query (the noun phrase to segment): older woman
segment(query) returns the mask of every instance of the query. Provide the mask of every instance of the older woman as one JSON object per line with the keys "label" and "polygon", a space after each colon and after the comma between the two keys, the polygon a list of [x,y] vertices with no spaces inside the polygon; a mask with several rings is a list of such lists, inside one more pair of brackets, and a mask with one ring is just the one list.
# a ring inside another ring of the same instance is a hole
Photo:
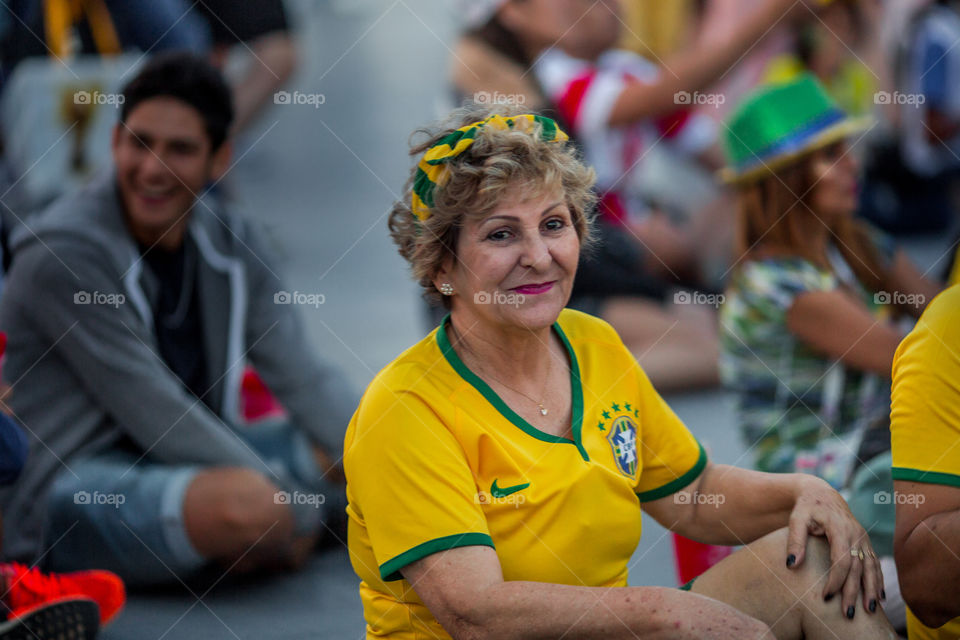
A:
{"label": "older woman", "polygon": [[[540,116],[459,112],[452,127],[433,132],[409,185],[408,198],[395,206],[389,223],[393,237],[427,295],[440,296],[450,311],[441,326],[386,367],[370,385],[348,429],[345,447],[351,561],[360,578],[368,638],[763,638],[889,638],[893,635],[878,605],[882,577],[868,538],[838,495],[817,477],[769,474],[709,464],[702,448],[653,388],[611,326],[587,314],[565,309],[582,247],[589,241],[592,173],[581,165],[554,122]],[[748,545],[698,578],[689,591],[652,587],[627,587],[627,565],[641,535],[641,506],[664,525],[698,541]]]}

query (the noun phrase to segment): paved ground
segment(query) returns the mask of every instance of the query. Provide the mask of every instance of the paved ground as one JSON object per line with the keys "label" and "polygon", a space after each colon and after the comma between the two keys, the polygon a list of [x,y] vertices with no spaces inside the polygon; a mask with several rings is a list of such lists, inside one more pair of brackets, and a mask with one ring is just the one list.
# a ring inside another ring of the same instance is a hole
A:
{"label": "paved ground", "polygon": [[[404,348],[426,332],[416,290],[386,234],[386,215],[405,178],[410,163],[406,156],[408,133],[438,115],[442,105],[447,48],[454,27],[444,4],[431,0],[345,0],[331,5],[302,0],[291,3],[299,22],[304,49],[303,65],[290,89],[325,95],[324,105],[272,105],[238,152],[243,155],[227,182],[248,211],[266,222],[282,257],[291,290],[325,295],[325,305],[303,310],[316,348],[341,366],[359,387]],[[335,639],[362,638],[364,628],[355,577],[344,549],[316,556],[304,572],[264,582],[218,585],[208,592],[171,591],[132,596],[125,611],[104,635],[106,639],[215,638]],[[711,451],[713,460],[731,463],[745,460],[735,433],[728,396],[718,391],[671,398],[671,404]],[[669,539],[656,523],[645,521],[644,539],[634,558],[632,584],[675,585]],[[914,243],[918,255],[927,265],[938,258],[941,240]]]}

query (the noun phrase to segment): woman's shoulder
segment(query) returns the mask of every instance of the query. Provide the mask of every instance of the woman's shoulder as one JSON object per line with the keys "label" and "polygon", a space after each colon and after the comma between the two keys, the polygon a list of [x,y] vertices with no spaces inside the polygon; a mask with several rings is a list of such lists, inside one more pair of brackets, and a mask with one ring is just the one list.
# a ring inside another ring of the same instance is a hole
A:
{"label": "woman's shoulder", "polygon": [[956,284],[943,290],[929,303],[924,312],[914,331],[924,331],[929,332],[948,344],[954,339],[960,339],[960,323],[956,322],[960,312],[960,284]]}
{"label": "woman's shoulder", "polygon": [[624,348],[622,341],[615,329],[607,322],[600,318],[575,309],[566,308],[562,311],[558,319],[557,324],[566,338],[571,342],[589,342],[596,345],[606,345],[616,348]]}
{"label": "woman's shoulder", "polygon": [[831,290],[836,284],[835,277],[832,272],[817,265],[808,259],[798,255],[780,255],[778,256],[766,256],[746,259],[735,273],[733,280],[734,286],[759,291],[773,291],[785,288],[793,290]]}
{"label": "woman's shoulder", "polygon": [[351,442],[360,435],[378,434],[374,438],[396,438],[398,429],[407,430],[408,425],[419,425],[432,430],[437,418],[446,414],[447,399],[457,382],[451,368],[446,365],[443,353],[437,343],[437,329],[407,349],[376,374],[365,390],[348,429],[347,441]]}
{"label": "woman's shoulder", "polygon": [[759,318],[766,318],[779,323],[798,295],[809,292],[834,290],[837,285],[835,274],[800,256],[767,256],[748,259],[736,269],[725,290],[725,304],[722,313],[729,321],[741,317],[748,317],[755,321]]}
{"label": "woman's shoulder", "polygon": [[446,369],[439,365],[445,359],[438,338],[439,326],[422,339],[405,350],[376,374],[364,394],[364,399],[379,395],[394,396],[398,394],[424,390],[429,388],[434,380],[446,374]]}

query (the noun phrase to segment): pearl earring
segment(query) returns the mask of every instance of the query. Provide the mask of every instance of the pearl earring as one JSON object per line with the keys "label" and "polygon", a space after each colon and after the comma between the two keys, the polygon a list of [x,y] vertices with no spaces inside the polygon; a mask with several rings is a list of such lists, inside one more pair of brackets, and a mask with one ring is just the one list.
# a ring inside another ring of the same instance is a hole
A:
{"label": "pearl earring", "polygon": [[440,293],[445,296],[451,296],[454,294],[454,290],[453,286],[449,283],[442,283],[439,288]]}

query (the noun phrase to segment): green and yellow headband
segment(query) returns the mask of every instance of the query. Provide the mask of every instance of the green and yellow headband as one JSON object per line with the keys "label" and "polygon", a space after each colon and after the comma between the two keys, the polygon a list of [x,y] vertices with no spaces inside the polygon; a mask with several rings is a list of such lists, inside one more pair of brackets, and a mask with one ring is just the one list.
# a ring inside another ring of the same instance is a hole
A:
{"label": "green and yellow headband", "polygon": [[443,137],[428,149],[419,163],[413,185],[411,206],[413,214],[423,223],[430,217],[430,211],[434,204],[434,190],[447,178],[448,170],[445,165],[461,154],[472,145],[483,126],[492,126],[498,129],[505,130],[514,128],[518,122],[529,128],[538,122],[541,126],[541,139],[548,142],[563,142],[568,140],[567,134],[560,129],[555,121],[543,116],[528,114],[507,117],[496,115],[460,128]]}

